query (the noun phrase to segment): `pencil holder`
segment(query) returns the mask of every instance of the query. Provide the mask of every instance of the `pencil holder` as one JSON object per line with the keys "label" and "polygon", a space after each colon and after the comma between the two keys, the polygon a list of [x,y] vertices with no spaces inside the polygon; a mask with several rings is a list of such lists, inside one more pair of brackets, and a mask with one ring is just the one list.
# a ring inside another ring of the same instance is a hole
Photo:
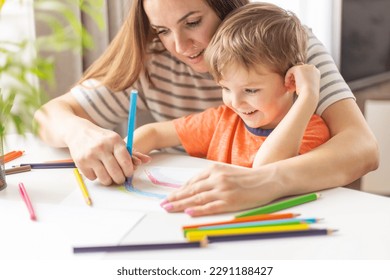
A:
{"label": "pencil holder", "polygon": [[7,185],[6,182],[5,172],[4,161],[3,142],[3,140],[0,136],[0,191],[6,188]]}

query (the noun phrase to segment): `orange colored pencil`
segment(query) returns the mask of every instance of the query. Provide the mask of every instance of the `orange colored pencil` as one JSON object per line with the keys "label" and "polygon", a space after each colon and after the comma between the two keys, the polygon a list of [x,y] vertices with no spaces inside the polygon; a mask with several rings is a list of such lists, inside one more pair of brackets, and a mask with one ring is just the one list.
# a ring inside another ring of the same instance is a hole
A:
{"label": "orange colored pencil", "polygon": [[299,214],[287,213],[279,213],[277,214],[264,214],[258,215],[239,218],[235,218],[231,220],[224,221],[199,224],[190,225],[184,226],[182,228],[183,230],[201,227],[206,226],[222,225],[226,224],[243,223],[241,222],[260,221],[271,220],[284,219],[293,218],[299,216]]}
{"label": "orange colored pencil", "polygon": [[9,152],[5,154],[4,155],[4,160],[5,162],[5,158],[9,158],[10,157],[14,154],[16,153],[16,151],[13,151]]}
{"label": "orange colored pencil", "polygon": [[73,159],[61,159],[57,160],[45,161],[45,163],[73,163]]}
{"label": "orange colored pencil", "polygon": [[6,163],[15,159],[23,155],[24,151],[14,151],[10,152],[4,155],[4,163]]}

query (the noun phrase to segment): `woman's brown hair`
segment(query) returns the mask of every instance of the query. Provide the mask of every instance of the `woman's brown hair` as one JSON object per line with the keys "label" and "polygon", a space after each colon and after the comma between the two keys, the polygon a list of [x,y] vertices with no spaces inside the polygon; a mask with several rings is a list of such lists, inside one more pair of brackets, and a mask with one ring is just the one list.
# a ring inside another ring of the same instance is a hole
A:
{"label": "woman's brown hair", "polygon": [[[132,3],[129,14],[118,33],[105,51],[87,70],[79,83],[91,78],[97,79],[103,84],[114,91],[124,90],[130,87],[138,78],[141,72],[146,70],[145,66],[150,43],[157,38],[152,30],[143,6],[144,0],[132,0]],[[214,10],[218,17],[222,20],[231,12],[236,9],[249,3],[249,0],[203,0]]]}

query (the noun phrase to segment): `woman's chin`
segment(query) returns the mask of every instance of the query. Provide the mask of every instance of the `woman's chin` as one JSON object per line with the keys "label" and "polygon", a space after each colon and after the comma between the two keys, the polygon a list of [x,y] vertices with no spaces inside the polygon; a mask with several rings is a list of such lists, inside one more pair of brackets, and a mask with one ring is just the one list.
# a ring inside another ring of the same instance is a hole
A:
{"label": "woman's chin", "polygon": [[192,64],[188,65],[196,72],[201,73],[207,73],[208,71],[208,67],[202,63],[204,65],[198,64]]}

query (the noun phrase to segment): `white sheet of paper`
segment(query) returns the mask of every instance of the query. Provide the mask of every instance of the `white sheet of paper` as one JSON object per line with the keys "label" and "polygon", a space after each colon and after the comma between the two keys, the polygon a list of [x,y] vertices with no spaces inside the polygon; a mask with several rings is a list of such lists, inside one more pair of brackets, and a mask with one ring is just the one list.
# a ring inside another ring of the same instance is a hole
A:
{"label": "white sheet of paper", "polygon": [[[5,257],[9,260],[16,259],[32,259],[36,260],[43,259],[60,259],[83,258],[83,254],[73,255],[73,246],[118,245],[125,237],[136,225],[143,217],[145,213],[132,211],[105,210],[93,208],[86,205],[82,207],[70,207],[45,204],[38,204],[33,206],[37,216],[37,221],[30,220],[28,211],[24,203],[21,199],[20,201],[1,201],[0,206],[0,223],[4,225],[12,225],[12,227],[2,227],[0,240],[1,256]],[[88,258],[101,258],[103,254],[88,254]]]}
{"label": "white sheet of paper", "polygon": [[[134,191],[128,191],[124,186],[112,187],[103,186],[98,182],[94,181],[90,181],[84,177],[83,178],[86,185],[94,206],[98,208],[143,211],[141,212],[166,212],[159,206],[164,197],[177,188],[160,186],[152,183],[143,170],[143,168],[139,168],[136,172],[133,179]],[[160,166],[150,166],[146,168],[159,180],[179,184],[183,184],[193,176],[202,170],[198,168],[178,168],[180,167],[171,168]],[[62,202],[66,205],[77,205],[81,206],[85,204],[83,197],[79,188],[77,188]]]}

